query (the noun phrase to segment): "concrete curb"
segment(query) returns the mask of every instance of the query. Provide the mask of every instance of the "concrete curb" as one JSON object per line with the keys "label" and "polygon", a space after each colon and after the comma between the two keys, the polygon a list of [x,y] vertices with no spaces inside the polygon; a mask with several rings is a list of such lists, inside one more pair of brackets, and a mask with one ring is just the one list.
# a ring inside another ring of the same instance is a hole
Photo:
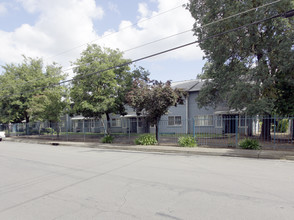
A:
{"label": "concrete curb", "polygon": [[140,151],[144,152],[165,153],[193,155],[218,156],[237,157],[263,159],[293,160],[294,160],[294,151],[284,151],[262,150],[257,151],[255,150],[231,149],[219,148],[198,147],[196,148],[184,148],[172,146],[146,146],[132,145],[110,144],[95,143],[75,142],[54,141],[48,140],[30,139],[26,138],[22,139],[18,138],[11,138],[11,137],[4,140],[5,141],[36,144],[41,144],[57,146],[72,146],[94,148],[100,149],[119,150]]}

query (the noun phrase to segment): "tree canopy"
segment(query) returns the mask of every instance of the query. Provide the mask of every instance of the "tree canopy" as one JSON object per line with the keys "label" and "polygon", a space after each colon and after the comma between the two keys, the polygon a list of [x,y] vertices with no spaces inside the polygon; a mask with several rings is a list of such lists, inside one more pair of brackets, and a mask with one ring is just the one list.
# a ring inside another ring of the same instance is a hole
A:
{"label": "tree canopy", "polygon": [[[43,120],[52,120],[56,121],[63,109],[59,108],[48,107],[48,100],[50,99],[52,104],[61,103],[62,101],[62,86],[51,87],[55,85],[65,78],[65,76],[61,71],[61,67],[54,63],[45,67],[44,66],[42,59],[38,59],[28,58],[24,56],[24,61],[20,64],[7,64],[3,66],[4,72],[0,77],[0,82],[1,86],[0,93],[0,110],[1,108],[0,117],[0,121],[3,123],[16,122],[20,122],[24,120],[29,123],[30,119]],[[52,94],[56,94],[53,98]],[[51,116],[55,114],[54,118]]]}
{"label": "tree canopy", "polygon": [[136,111],[137,115],[141,114],[146,116],[147,120],[156,126],[156,138],[158,141],[158,123],[162,115],[167,114],[169,107],[174,106],[178,104],[183,104],[184,100],[183,99],[186,94],[185,92],[179,89],[172,89],[170,80],[165,83],[154,81],[135,80],[133,84],[133,88],[127,95],[127,100],[129,105]]}
{"label": "tree canopy", "polygon": [[[187,7],[195,19],[195,23],[193,29],[195,34],[200,42],[199,45],[204,52],[204,57],[209,63],[205,68],[204,76],[207,80],[198,97],[199,106],[206,106],[210,105],[215,106],[221,103],[226,103],[231,109],[245,110],[246,114],[254,115],[258,114],[262,115],[281,114],[287,115],[294,114],[293,108],[294,104],[293,96],[289,93],[293,88],[294,70],[294,22],[293,18],[276,18],[256,24],[216,37],[207,39],[206,37],[219,33],[247,24],[289,11],[294,8],[294,1],[285,0],[265,7],[260,7],[270,2],[267,0],[253,0],[241,1],[221,0],[217,1],[205,0],[190,0]],[[221,21],[219,20],[259,6],[258,9]]]}
{"label": "tree canopy", "polygon": [[133,71],[130,71],[129,64],[132,62],[128,59],[123,58],[123,53],[117,49],[115,50],[108,48],[103,48],[95,44],[88,45],[87,49],[83,51],[80,58],[74,63],[77,67],[74,68],[74,73],[76,73],[71,90],[71,100],[75,103],[73,108],[75,113],[81,114],[86,117],[93,117],[100,118],[105,114],[109,122],[111,113],[125,115],[126,93],[131,89],[132,83],[134,78],[148,78],[149,73],[140,67]]}

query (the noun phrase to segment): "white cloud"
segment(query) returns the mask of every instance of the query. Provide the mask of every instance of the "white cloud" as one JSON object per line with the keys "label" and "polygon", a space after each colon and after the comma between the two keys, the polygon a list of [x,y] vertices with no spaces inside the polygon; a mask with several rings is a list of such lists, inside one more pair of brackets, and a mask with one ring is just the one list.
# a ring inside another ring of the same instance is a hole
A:
{"label": "white cloud", "polygon": [[[147,3],[138,3],[137,12],[141,15],[138,21],[121,21],[115,33],[116,26],[111,30],[105,31],[100,40],[92,41],[100,38],[94,30],[100,27],[94,28],[94,20],[103,18],[104,12],[102,8],[96,5],[96,0],[18,0],[28,13],[35,13],[39,16],[37,21],[33,25],[23,24],[12,32],[5,32],[0,30],[0,62],[4,63],[19,62],[22,60],[21,54],[31,57],[43,57],[48,64],[54,61],[60,63],[66,70],[70,65],[70,61],[74,61],[79,57],[80,53],[86,46],[80,47],[79,46],[88,42],[92,42],[104,46],[126,50],[187,30],[192,29],[194,20],[186,9],[180,7],[169,12],[163,13],[184,3],[183,0],[157,0],[158,6],[156,10],[150,10]],[[124,57],[135,59],[158,52],[196,40],[192,32],[180,35],[152,44],[126,52]],[[156,60],[201,60],[203,55],[200,49],[195,46],[190,46],[185,48],[156,57]],[[136,25],[130,26],[136,22],[140,22]]]}
{"label": "white cloud", "polygon": [[[27,11],[31,13],[38,13],[39,17],[34,25],[24,24],[19,27],[12,32],[3,32],[0,36],[0,43],[1,51],[7,51],[4,53],[0,53],[0,60],[5,63],[12,62],[18,62],[22,59],[20,55],[21,53],[31,57],[41,57],[46,58],[60,53],[76,46],[97,38],[93,25],[93,20],[102,18],[104,13],[103,9],[95,4],[95,0],[40,0],[19,0]],[[70,61],[73,61],[79,54],[82,48],[76,49],[67,54],[47,60],[49,62],[56,61],[63,65],[68,66]],[[18,53],[18,57],[14,55]]]}
{"label": "white cloud", "polygon": [[0,16],[5,15],[7,13],[7,9],[5,3],[0,3]]}
{"label": "white cloud", "polygon": [[108,2],[108,9],[113,12],[117,14],[120,14],[120,12],[118,8],[118,5],[112,2]]}
{"label": "white cloud", "polygon": [[139,3],[138,6],[138,12],[139,12],[141,16],[139,17],[147,17],[150,13],[150,11],[149,11],[147,3]]}
{"label": "white cloud", "polygon": [[[149,11],[146,3],[138,3],[138,11],[141,16],[137,26],[126,28],[132,24],[126,21],[122,21],[119,27],[119,33],[110,35],[97,42],[103,45],[124,50],[126,50],[160,39],[185,31],[192,29],[194,21],[188,10],[180,6],[185,2],[181,0],[176,0],[172,1],[168,0],[158,0],[158,9],[155,11]],[[197,40],[192,31],[191,31],[165,40],[126,52],[125,54],[128,58],[135,59],[165,50],[188,43],[192,42]],[[199,47],[192,45],[157,57],[156,59],[169,59],[192,60],[202,60],[203,54]],[[177,8],[167,13],[167,11],[174,8]],[[104,36],[112,32],[108,31]],[[148,19],[153,16],[155,18]]]}

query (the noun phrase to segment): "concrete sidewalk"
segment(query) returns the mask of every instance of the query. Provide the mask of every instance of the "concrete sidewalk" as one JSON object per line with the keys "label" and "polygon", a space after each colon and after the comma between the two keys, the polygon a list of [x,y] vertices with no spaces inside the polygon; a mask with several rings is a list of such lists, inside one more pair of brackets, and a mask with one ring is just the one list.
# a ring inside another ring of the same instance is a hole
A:
{"label": "concrete sidewalk", "polygon": [[197,147],[193,148],[172,146],[167,146],[155,145],[151,146],[133,145],[112,144],[108,144],[88,142],[75,142],[57,141],[37,139],[33,139],[17,137],[9,137],[4,139],[6,141],[19,142],[37,144],[41,144],[61,146],[72,146],[83,147],[104,149],[123,150],[139,151],[148,152],[171,153],[191,155],[197,155],[218,156],[239,157],[250,158],[273,159],[277,159],[294,160],[294,151],[285,151],[263,150],[251,150],[235,149],[219,148]]}

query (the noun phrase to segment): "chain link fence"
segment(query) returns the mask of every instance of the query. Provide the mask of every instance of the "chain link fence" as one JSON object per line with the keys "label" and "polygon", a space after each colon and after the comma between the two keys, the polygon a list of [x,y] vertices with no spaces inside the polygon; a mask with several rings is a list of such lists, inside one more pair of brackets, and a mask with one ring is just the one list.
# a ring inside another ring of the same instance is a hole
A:
{"label": "chain link fence", "polygon": [[179,137],[186,136],[190,136],[194,138],[199,146],[220,147],[234,148],[238,146],[239,142],[246,138],[258,140],[263,149],[287,149],[294,150],[293,129],[294,118],[290,117],[251,117],[235,115],[211,115],[212,116],[198,116],[194,118],[186,119],[179,116],[170,116],[165,120],[161,120],[158,125],[158,129],[156,132],[156,126],[150,123],[143,117],[121,117],[113,118],[109,121],[100,119],[79,119],[75,120],[71,119],[64,120],[58,123],[41,122],[29,123],[17,123],[6,125],[1,125],[0,130],[5,131],[6,136],[16,136],[24,138],[32,138],[65,141],[96,142],[101,142],[101,139],[109,132],[114,138],[114,143],[125,144],[134,144],[134,140],[142,134],[154,134],[158,131],[159,145],[177,145]]}

